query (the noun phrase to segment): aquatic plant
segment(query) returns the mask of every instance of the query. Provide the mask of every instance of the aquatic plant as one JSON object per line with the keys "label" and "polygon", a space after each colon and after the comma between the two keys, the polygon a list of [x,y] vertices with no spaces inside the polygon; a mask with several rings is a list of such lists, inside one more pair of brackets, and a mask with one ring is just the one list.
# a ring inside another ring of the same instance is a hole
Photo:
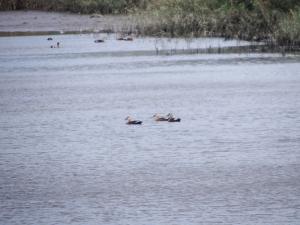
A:
{"label": "aquatic plant", "polygon": [[278,29],[275,33],[276,40],[281,44],[283,45],[300,46],[300,7],[295,10],[292,10],[279,21],[279,24]]}
{"label": "aquatic plant", "polygon": [[216,36],[228,38],[236,38],[253,41],[263,41],[272,45],[290,45],[299,46],[300,18],[299,13],[300,1],[296,0],[288,0],[284,1],[276,0],[158,0],[146,12],[142,12],[138,20],[137,29],[141,35],[168,36],[174,37],[179,36],[191,37],[200,36]]}

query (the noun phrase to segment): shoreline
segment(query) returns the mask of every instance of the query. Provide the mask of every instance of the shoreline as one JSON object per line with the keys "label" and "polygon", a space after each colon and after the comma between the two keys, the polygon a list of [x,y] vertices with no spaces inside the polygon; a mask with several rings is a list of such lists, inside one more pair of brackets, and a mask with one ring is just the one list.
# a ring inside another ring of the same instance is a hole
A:
{"label": "shoreline", "polygon": [[31,10],[29,11],[22,10],[18,11],[0,11],[0,36],[19,36],[30,35],[69,34],[92,33],[113,33],[126,32],[134,26],[134,21],[130,16],[118,15],[104,15],[98,14],[84,15],[65,12],[48,12]]}
{"label": "shoreline", "polygon": [[56,35],[60,35],[77,34],[87,34],[106,33],[115,33],[111,30],[101,30],[96,32],[92,30],[75,31],[71,31],[72,30],[68,31],[0,31],[0,37],[8,37],[27,36],[37,36]]}
{"label": "shoreline", "polygon": [[[66,12],[48,12],[36,10],[21,10],[17,11],[0,11],[0,37],[29,36],[43,35],[82,34],[112,33],[129,34],[134,33],[136,22],[134,17],[126,15],[105,15],[97,14],[85,15]],[[242,51],[251,52],[275,52],[284,54],[288,52],[300,53],[300,48],[294,48],[292,49],[288,46],[281,46],[263,45],[250,45],[253,47],[241,49],[238,45],[236,50],[230,49],[229,52],[238,52]],[[216,53],[221,52],[228,52],[228,50],[212,49],[206,49],[206,53],[212,52]]]}

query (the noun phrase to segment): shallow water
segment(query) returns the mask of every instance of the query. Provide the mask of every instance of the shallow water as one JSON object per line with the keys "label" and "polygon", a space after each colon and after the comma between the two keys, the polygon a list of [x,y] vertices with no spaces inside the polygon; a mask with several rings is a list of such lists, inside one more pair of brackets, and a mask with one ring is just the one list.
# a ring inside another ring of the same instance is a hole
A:
{"label": "shallow water", "polygon": [[[173,55],[155,55],[158,42],[160,49],[187,48],[191,45],[182,40],[139,39],[132,42],[118,42],[109,37],[103,45],[93,43],[95,37],[88,35],[54,36],[54,43],[60,40],[62,48],[51,50],[44,36],[0,38],[0,224],[131,224],[135,225],[204,224],[300,224],[300,116],[300,56],[283,56],[273,54]],[[201,39],[193,42],[194,47],[242,45],[248,43],[226,42],[219,39]],[[171,112],[183,119],[181,123],[154,122],[151,117],[155,112],[164,114]],[[143,126],[126,126],[124,118],[129,115],[144,121]]]}

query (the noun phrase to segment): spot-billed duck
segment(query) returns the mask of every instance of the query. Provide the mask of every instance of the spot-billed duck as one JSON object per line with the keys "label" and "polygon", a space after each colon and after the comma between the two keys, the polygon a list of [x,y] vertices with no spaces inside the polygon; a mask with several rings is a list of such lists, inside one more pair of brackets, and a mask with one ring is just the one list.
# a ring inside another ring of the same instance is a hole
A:
{"label": "spot-billed duck", "polygon": [[142,123],[142,121],[136,120],[132,120],[131,117],[128,116],[124,119],[127,120],[127,123],[125,124],[130,125],[141,125]]}
{"label": "spot-billed duck", "polygon": [[179,118],[175,118],[172,113],[168,113],[170,114],[167,114],[168,120],[168,122],[179,122],[182,120]]}
{"label": "spot-billed duck", "polygon": [[164,116],[160,116],[159,114],[154,114],[153,116],[155,121],[168,121],[169,118]]}
{"label": "spot-billed duck", "polygon": [[101,39],[98,39],[93,42],[98,43],[103,43],[105,41]]}

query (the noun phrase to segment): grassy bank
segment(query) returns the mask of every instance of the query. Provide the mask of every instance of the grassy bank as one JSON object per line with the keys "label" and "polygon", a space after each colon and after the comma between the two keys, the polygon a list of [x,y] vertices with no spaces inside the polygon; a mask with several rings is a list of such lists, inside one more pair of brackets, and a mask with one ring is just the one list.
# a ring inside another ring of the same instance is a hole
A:
{"label": "grassy bank", "polygon": [[296,0],[286,0],[284,1],[278,0],[214,0],[158,0],[148,10],[140,15],[138,30],[141,34],[148,35],[177,37],[178,36],[192,37],[203,36],[217,36],[229,38],[237,38],[245,40],[258,41],[265,41],[272,45],[277,45],[300,46],[300,1]]}
{"label": "grassy bank", "polygon": [[292,46],[300,46],[300,0],[191,0],[0,0],[0,10],[33,9],[59,11],[69,11],[77,13],[127,14],[134,15],[137,26],[134,32],[136,32],[141,35],[179,37],[216,36],[230,38],[237,38],[245,40],[258,41],[265,41],[271,45]]}

